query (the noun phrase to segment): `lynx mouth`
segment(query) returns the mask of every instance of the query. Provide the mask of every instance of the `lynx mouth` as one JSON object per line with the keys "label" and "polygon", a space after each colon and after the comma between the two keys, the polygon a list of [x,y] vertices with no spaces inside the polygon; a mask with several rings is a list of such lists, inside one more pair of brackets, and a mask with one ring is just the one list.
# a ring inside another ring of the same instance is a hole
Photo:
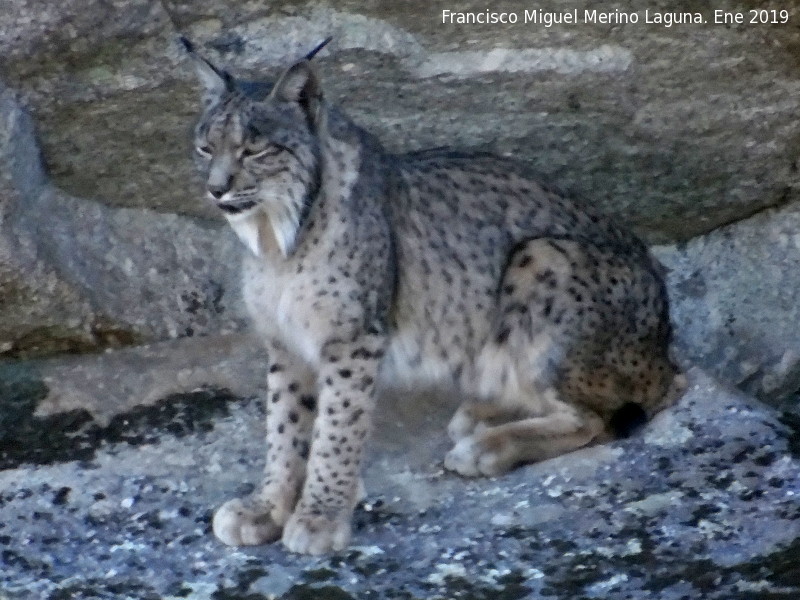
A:
{"label": "lynx mouth", "polygon": [[257,202],[253,200],[229,201],[223,201],[217,202],[218,208],[227,214],[232,215],[237,215],[256,207]]}

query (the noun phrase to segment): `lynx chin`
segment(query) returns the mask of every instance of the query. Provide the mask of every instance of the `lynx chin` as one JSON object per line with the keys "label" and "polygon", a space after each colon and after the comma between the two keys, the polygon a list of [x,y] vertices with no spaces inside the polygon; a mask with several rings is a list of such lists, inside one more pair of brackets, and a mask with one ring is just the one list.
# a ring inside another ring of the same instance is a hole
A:
{"label": "lynx chin", "polygon": [[212,530],[225,545],[246,545],[281,541],[292,552],[320,554],[349,545],[352,513],[360,492],[360,471],[377,391],[382,385],[437,386],[456,390],[464,400],[447,428],[454,445],[444,458],[445,468],[466,477],[499,475],[521,464],[540,461],[627,433],[633,425],[675,401],[685,381],[668,357],[670,330],[667,299],[659,265],[639,239],[607,218],[568,199],[533,178],[524,162],[484,154],[432,151],[392,156],[371,136],[325,100],[322,83],[308,57],[287,68],[274,85],[240,82],[204,59],[186,42],[204,89],[202,114],[195,128],[195,149],[204,169],[208,199],[217,205],[243,243],[243,295],[255,329],[269,352],[264,484],[248,497],[230,500],[216,511]]}

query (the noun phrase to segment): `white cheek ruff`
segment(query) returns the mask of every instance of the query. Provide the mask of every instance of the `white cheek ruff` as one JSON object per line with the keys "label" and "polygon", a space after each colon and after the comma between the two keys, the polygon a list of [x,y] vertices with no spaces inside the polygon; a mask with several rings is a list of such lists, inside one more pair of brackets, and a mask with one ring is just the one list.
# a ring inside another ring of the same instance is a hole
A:
{"label": "white cheek ruff", "polygon": [[262,202],[261,206],[268,217],[277,244],[282,254],[286,256],[294,249],[300,224],[300,215],[301,205],[292,203],[287,203],[271,199],[267,199]]}
{"label": "white cheek ruff", "polygon": [[300,216],[300,207],[267,200],[263,200],[258,206],[237,214],[224,214],[227,220],[239,238],[255,256],[262,256],[263,252],[262,227],[262,219],[266,216],[279,249],[284,256],[288,256],[294,248],[299,228]]}
{"label": "white cheek ruff", "polygon": [[233,215],[226,215],[226,218],[236,234],[245,245],[255,256],[260,257],[262,253],[259,226],[259,221],[254,214],[255,210],[244,213]]}

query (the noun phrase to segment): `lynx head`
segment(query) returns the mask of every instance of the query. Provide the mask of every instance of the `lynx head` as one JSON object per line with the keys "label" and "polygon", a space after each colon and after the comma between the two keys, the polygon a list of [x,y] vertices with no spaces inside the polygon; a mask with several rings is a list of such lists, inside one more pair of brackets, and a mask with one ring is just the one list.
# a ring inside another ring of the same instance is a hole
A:
{"label": "lynx head", "polygon": [[207,198],[219,207],[244,243],[257,255],[261,254],[260,225],[266,215],[278,246],[284,255],[289,255],[294,248],[300,224],[319,188],[320,170],[320,155],[317,135],[323,108],[322,93],[319,80],[309,60],[327,41],[285,71],[274,85],[241,83],[194,52],[192,45],[184,39],[184,45],[194,60],[198,76],[204,88],[202,115],[194,130],[195,149],[205,174]]}

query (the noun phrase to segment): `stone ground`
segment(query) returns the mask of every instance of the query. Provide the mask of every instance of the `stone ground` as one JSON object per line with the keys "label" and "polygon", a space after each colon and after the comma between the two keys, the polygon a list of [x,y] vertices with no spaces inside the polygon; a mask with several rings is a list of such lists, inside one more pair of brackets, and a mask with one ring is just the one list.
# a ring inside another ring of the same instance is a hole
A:
{"label": "stone ground", "polygon": [[691,370],[689,390],[678,406],[664,413],[630,439],[581,451],[488,480],[464,480],[441,470],[446,444],[442,429],[454,404],[396,395],[383,399],[366,478],[368,496],[356,512],[352,548],[320,559],[287,554],[279,545],[238,549],[224,547],[209,533],[212,508],[231,496],[252,490],[261,467],[262,405],[258,399],[205,389],[168,397],[97,420],[85,408],[47,415],[33,412],[48,394],[41,363],[19,362],[0,365],[0,593],[2,600],[145,599],[244,599],[500,598],[711,600],[792,599],[800,595],[800,417],[781,413],[719,386],[700,370]]}

